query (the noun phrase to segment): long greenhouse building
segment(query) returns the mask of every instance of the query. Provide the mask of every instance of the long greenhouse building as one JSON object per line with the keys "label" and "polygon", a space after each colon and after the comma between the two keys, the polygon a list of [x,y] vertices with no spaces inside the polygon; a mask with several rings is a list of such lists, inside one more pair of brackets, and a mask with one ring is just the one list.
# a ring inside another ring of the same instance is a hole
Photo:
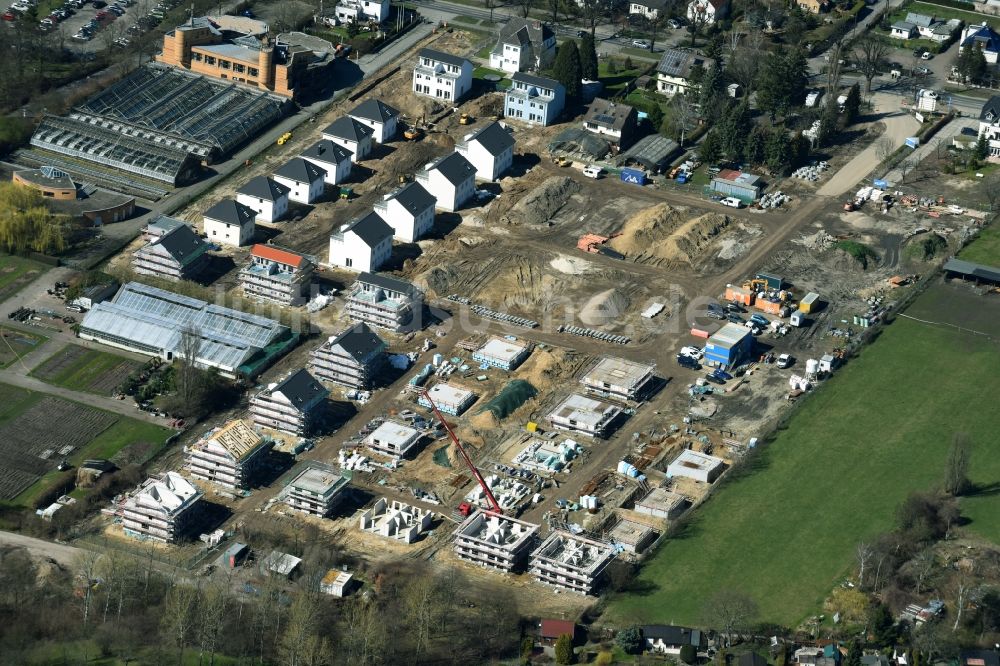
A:
{"label": "long greenhouse building", "polygon": [[79,332],[80,337],[138,353],[161,357],[168,361],[184,357],[186,347],[195,349],[195,365],[204,368],[214,368],[227,377],[254,377],[297,344],[298,336],[287,327],[271,319],[220,306],[136,282],[131,282],[122,286],[113,299],[98,304],[84,316]]}

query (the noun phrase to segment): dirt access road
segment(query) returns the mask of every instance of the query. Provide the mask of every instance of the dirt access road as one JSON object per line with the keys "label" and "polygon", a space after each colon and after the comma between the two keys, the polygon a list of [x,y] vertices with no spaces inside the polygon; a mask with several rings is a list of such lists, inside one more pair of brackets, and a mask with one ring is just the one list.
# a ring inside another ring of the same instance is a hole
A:
{"label": "dirt access road", "polygon": [[87,552],[82,549],[71,546],[56,543],[5,531],[0,531],[0,546],[26,548],[33,556],[49,558],[65,567],[72,567],[77,563],[82,553]]}

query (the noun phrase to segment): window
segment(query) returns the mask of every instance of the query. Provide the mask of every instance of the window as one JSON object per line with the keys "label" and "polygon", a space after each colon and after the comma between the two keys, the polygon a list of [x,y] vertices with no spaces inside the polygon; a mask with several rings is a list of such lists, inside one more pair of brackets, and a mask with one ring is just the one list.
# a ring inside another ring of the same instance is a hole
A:
{"label": "window", "polygon": [[191,56],[193,61],[200,62],[203,60],[202,56],[203,55],[197,52],[193,52]]}
{"label": "window", "polygon": [[352,258],[346,258],[345,261],[345,266],[348,267],[352,267],[353,262]]}
{"label": "window", "polygon": [[259,70],[256,68],[252,67],[248,68],[248,75],[254,77],[260,76],[259,75]]}
{"label": "window", "polygon": [[244,73],[246,69],[244,65],[236,63],[234,63],[233,66],[233,71],[239,73]]}
{"label": "window", "polygon": [[215,57],[206,55],[205,58],[205,63],[208,65],[215,65],[216,61]]}
{"label": "window", "polygon": [[224,69],[228,69],[227,70],[231,68],[231,63],[228,61],[224,60],[220,60],[219,62],[219,66]]}

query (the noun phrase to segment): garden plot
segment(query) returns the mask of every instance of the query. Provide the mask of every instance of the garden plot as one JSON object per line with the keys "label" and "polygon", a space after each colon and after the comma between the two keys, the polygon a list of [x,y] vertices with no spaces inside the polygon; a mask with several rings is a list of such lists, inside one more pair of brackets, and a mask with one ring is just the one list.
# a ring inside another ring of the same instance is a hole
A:
{"label": "garden plot", "polygon": [[11,499],[46,473],[57,466],[60,460],[87,444],[118,421],[117,417],[109,413],[87,407],[54,397],[45,397],[0,427],[0,499]]}
{"label": "garden plot", "polygon": [[69,344],[58,351],[36,368],[31,374],[44,382],[94,394],[112,395],[128,376],[140,366],[138,362],[110,353]]}

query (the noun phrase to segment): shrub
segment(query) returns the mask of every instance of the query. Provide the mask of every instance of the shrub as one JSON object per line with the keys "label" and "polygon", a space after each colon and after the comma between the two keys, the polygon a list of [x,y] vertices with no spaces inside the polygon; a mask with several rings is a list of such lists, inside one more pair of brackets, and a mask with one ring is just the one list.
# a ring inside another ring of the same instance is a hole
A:
{"label": "shrub", "polygon": [[681,661],[686,664],[694,664],[697,658],[697,654],[694,646],[688,644],[681,647],[679,655]]}
{"label": "shrub", "polygon": [[642,650],[643,642],[641,632],[638,626],[633,625],[617,633],[615,639],[618,646],[628,654],[637,654]]}
{"label": "shrub", "polygon": [[568,634],[562,634],[558,638],[554,647],[554,654],[556,663],[562,665],[572,664],[574,660],[574,654],[572,642],[572,636]]}
{"label": "shrub", "polygon": [[614,658],[612,653],[607,651],[601,651],[597,656],[594,663],[598,666],[610,666],[614,662]]}
{"label": "shrub", "polygon": [[865,244],[854,241],[844,240],[835,244],[835,247],[842,250],[851,256],[867,270],[869,261],[875,261],[879,258],[877,252]]}

